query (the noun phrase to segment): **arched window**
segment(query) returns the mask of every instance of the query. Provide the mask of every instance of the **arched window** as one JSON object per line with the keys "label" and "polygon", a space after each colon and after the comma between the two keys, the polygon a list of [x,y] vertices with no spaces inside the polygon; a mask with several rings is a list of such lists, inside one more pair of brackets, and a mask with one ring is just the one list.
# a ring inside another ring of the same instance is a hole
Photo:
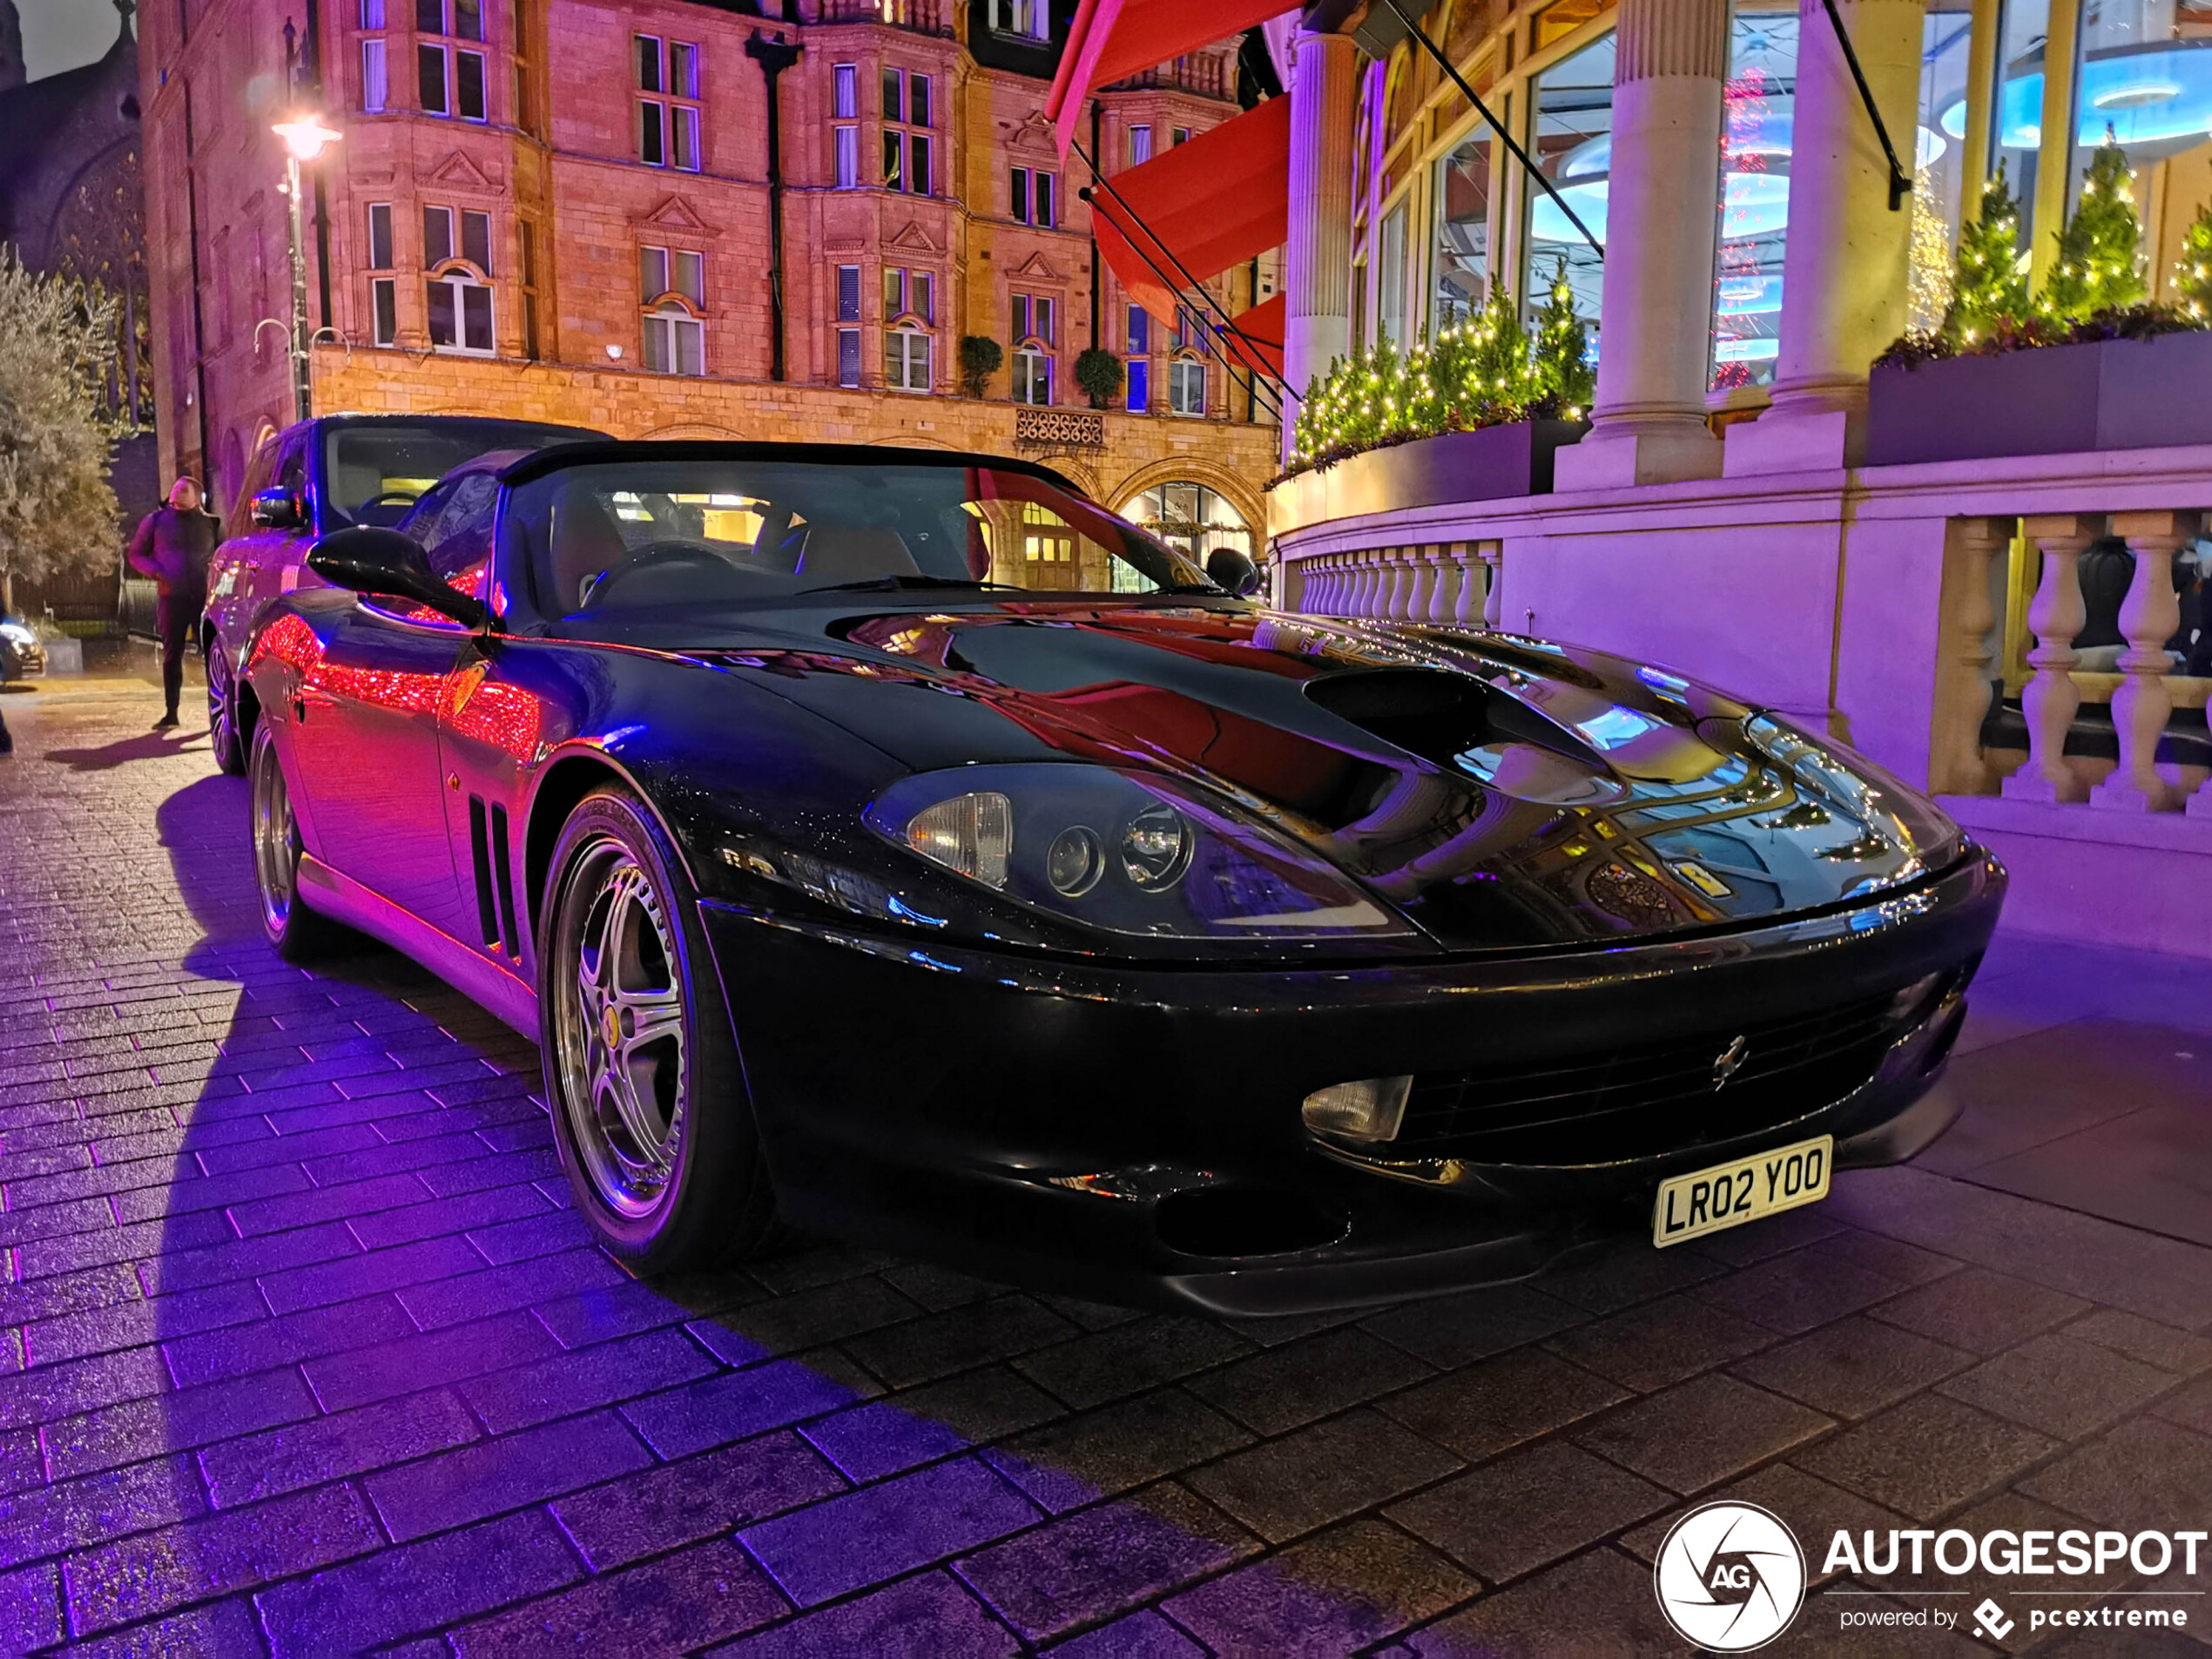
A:
{"label": "arched window", "polygon": [[440,352],[489,356],[495,354],[494,296],[491,286],[491,215],[482,211],[427,205],[423,210],[428,328],[432,347]]}
{"label": "arched window", "polygon": [[1150,489],[1130,499],[1120,508],[1120,515],[1202,563],[1210,553],[1225,548],[1253,556],[1253,539],[1249,524],[1226,497],[1209,487],[1191,482],[1171,482]]}
{"label": "arched window", "polygon": [[644,366],[647,372],[695,376],[705,374],[703,314],[705,298],[704,255],[695,251],[644,245],[640,249],[641,302],[645,308],[642,324]]}

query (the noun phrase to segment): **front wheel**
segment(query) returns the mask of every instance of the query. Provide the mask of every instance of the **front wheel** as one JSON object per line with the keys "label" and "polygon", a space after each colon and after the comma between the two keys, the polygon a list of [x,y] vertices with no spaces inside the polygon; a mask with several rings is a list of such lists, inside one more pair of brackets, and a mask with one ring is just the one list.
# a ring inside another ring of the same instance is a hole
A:
{"label": "front wheel", "polygon": [[257,729],[251,758],[250,826],[260,914],[266,937],[286,961],[306,962],[327,954],[347,933],[342,926],[308,909],[300,897],[298,876],[304,849],[286,779],[269,725],[264,723]]}
{"label": "front wheel", "polygon": [[237,776],[246,772],[249,750],[239,725],[235,675],[220,645],[211,641],[205,653],[207,703],[211,750],[220,772]]}
{"label": "front wheel", "polygon": [[589,795],[570,814],[556,846],[539,967],[539,1004],[548,1099],[577,1208],[606,1248],[645,1274],[708,1267],[761,1248],[775,1231],[775,1210],[732,1028],[696,911],[696,895],[658,826],[631,794],[611,787]]}

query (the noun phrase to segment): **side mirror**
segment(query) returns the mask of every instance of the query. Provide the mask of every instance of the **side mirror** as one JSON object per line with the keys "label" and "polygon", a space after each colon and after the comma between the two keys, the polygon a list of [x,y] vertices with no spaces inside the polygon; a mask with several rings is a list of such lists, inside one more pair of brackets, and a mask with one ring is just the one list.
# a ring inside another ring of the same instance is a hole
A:
{"label": "side mirror", "polygon": [[489,625],[491,613],[475,597],[457,590],[435,574],[422,549],[410,538],[392,529],[355,526],[320,538],[307,553],[306,567],[331,585],[362,594],[395,596],[415,601],[473,630]]}
{"label": "side mirror", "polygon": [[1261,581],[1258,567],[1247,555],[1232,549],[1217,549],[1206,557],[1205,569],[1208,577],[1217,585],[1239,597],[1248,596],[1257,590]]}
{"label": "side mirror", "polygon": [[273,488],[258,492],[253,499],[250,509],[251,521],[258,527],[280,530],[305,529],[306,520],[303,499],[294,491],[281,488]]}

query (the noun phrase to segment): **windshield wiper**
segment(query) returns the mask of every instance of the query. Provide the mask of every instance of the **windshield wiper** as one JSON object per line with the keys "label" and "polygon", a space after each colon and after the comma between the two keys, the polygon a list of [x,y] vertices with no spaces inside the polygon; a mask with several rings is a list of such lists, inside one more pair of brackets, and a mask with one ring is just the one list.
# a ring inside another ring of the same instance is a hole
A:
{"label": "windshield wiper", "polygon": [[959,578],[922,574],[896,574],[800,589],[801,593],[812,593],[858,590],[893,590],[954,588],[976,590],[995,590],[1020,592],[1028,590],[1014,585],[967,578]]}

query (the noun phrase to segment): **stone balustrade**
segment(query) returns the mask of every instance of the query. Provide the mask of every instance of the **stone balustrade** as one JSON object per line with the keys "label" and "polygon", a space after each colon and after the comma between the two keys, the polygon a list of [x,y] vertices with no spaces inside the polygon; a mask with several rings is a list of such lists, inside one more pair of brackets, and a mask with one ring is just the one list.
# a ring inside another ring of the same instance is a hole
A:
{"label": "stone balustrade", "polygon": [[1494,627],[1498,625],[1496,570],[1502,543],[1490,541],[1433,543],[1325,554],[1298,564],[1292,578],[1301,585],[1290,606],[1310,614],[1342,617]]}

